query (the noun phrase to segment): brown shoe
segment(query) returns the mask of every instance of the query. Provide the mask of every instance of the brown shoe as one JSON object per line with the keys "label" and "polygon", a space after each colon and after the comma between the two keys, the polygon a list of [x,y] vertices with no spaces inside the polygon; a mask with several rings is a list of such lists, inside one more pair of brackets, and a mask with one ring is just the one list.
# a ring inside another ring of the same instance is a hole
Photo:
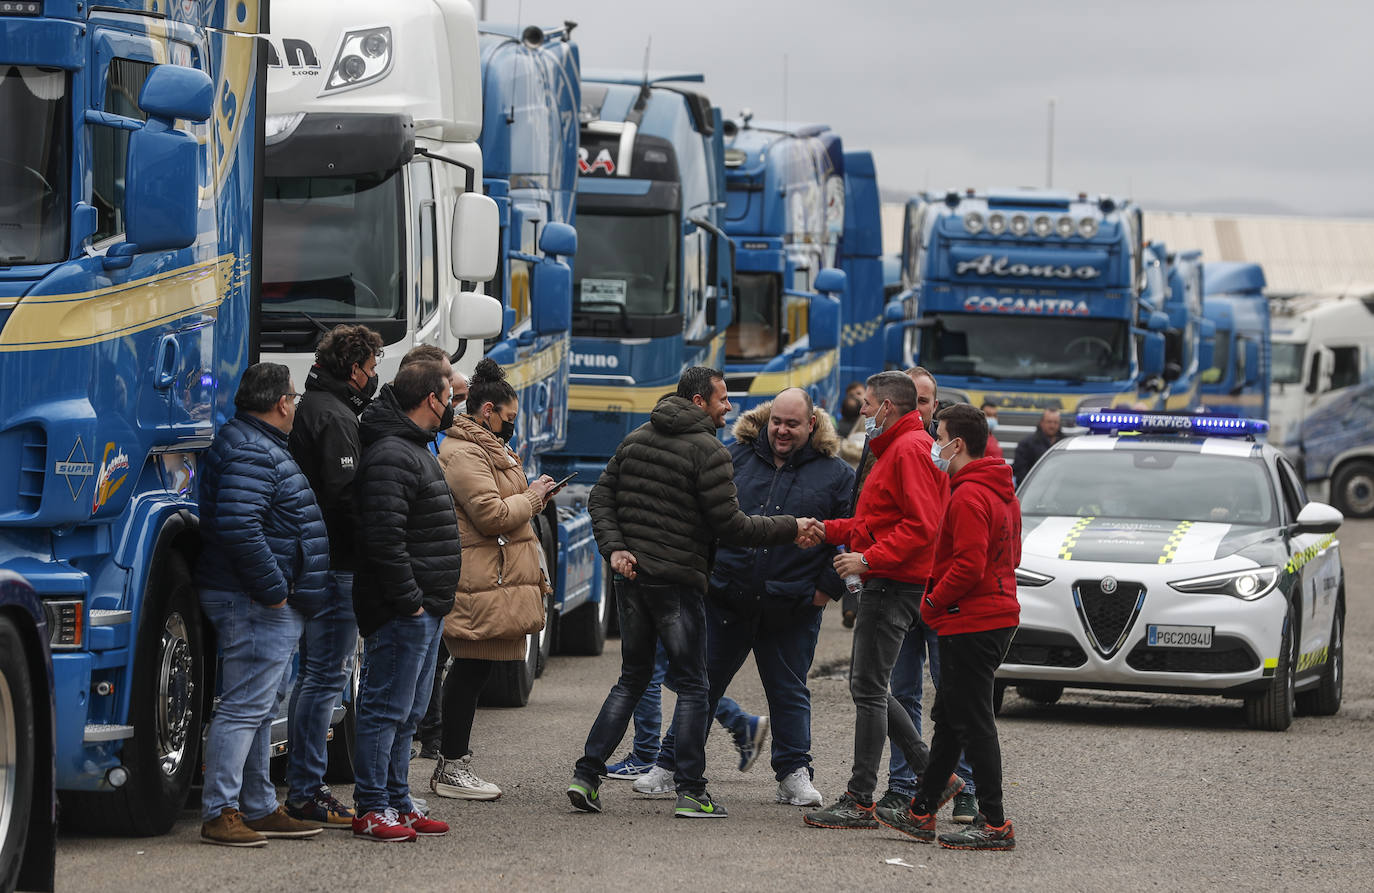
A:
{"label": "brown shoe", "polygon": [[257,820],[244,820],[245,825],[265,838],[290,838],[295,839],[312,837],[322,832],[322,828],[317,825],[291,818],[280,804],[275,811]]}
{"label": "brown shoe", "polygon": [[201,841],[207,844],[236,847],[264,847],[268,842],[266,837],[246,825],[240,812],[232,807],[225,807],[219,817],[202,824]]}

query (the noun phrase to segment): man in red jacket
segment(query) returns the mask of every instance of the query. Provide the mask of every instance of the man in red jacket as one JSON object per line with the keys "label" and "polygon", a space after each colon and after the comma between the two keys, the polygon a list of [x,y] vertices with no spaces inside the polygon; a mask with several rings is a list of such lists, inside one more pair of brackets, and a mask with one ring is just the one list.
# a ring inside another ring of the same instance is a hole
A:
{"label": "man in red jacket", "polygon": [[[889,731],[915,771],[924,769],[930,755],[905,708],[888,692],[892,669],[908,631],[917,626],[925,585],[933,571],[934,548],[949,485],[947,476],[937,470],[931,458],[932,438],[924,431],[916,387],[905,373],[890,370],[867,379],[861,412],[870,431],[869,447],[876,460],[864,483],[853,517],[814,523],[810,530],[828,543],[844,545],[847,551],[835,557],[834,565],[841,577],[862,576],[864,586],[859,598],[850,673],[850,691],[856,706],[856,719],[853,772],[846,791],[833,806],[804,815],[806,825],[829,828],[875,828],[873,797],[877,770]],[[955,779],[947,797],[953,797],[961,783]],[[942,779],[951,779],[952,765],[944,770]]]}
{"label": "man in red jacket", "polygon": [[942,780],[953,769],[962,749],[969,761],[978,792],[980,813],[969,830],[939,835],[939,843],[946,848],[1004,850],[1015,848],[1014,832],[1003,811],[1001,757],[992,704],[995,671],[1004,656],[1020,618],[1014,571],[1020,561],[1021,519],[1010,469],[1004,462],[983,455],[989,430],[982,412],[968,404],[956,404],[938,415],[938,436],[930,456],[952,474],[952,493],[938,540],[932,584],[920,608],[923,620],[938,633],[942,677],[932,714],[935,727],[930,760],[918,792],[907,809],[877,809],[875,819],[920,841],[935,841],[935,816],[944,787]]}

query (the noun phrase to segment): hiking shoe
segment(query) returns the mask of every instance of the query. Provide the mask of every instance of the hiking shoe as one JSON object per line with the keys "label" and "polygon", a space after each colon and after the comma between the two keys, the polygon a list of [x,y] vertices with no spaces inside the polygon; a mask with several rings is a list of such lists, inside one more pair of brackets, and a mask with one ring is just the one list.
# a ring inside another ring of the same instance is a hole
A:
{"label": "hiking shoe", "polygon": [[637,793],[652,796],[663,796],[675,793],[674,772],[656,765],[646,773],[635,780],[633,784],[633,790]]}
{"label": "hiking shoe", "polygon": [[728,812],[722,804],[715,803],[707,792],[703,791],[698,793],[684,793],[679,795],[677,801],[674,813],[675,817],[686,818],[723,818],[728,817]]}
{"label": "hiking shoe", "polygon": [[321,785],[310,799],[303,801],[288,800],[285,805],[287,815],[299,821],[316,823],[324,828],[349,829],[355,814],[353,810],[343,804],[334,797],[327,786]]}
{"label": "hiking shoe", "polygon": [[374,810],[352,820],[353,837],[380,842],[414,842],[418,836],[414,829],[401,824],[396,810],[389,808],[383,810]]}
{"label": "hiking shoe", "polygon": [[581,811],[595,813],[600,813],[602,809],[597,786],[575,778],[566,791],[573,807]]}
{"label": "hiking shoe", "polygon": [[763,751],[763,746],[767,738],[769,730],[769,718],[765,716],[755,716],[749,718],[745,729],[735,734],[735,744],[740,756],[739,771],[744,772],[749,770],[757,760]]}
{"label": "hiking shoe", "polygon": [[775,798],[775,802],[798,806],[821,806],[823,802],[822,796],[813,785],[810,773],[806,767],[799,767],[781,780]]}
{"label": "hiking shoe", "polygon": [[438,741],[432,742],[422,742],[419,750],[414,756],[419,759],[432,760],[437,760],[441,758]]}
{"label": "hiking shoe", "polygon": [[221,810],[220,816],[202,824],[201,841],[207,844],[236,847],[263,847],[269,842],[265,836],[247,826],[241,814],[237,809],[226,807]]}
{"label": "hiking shoe", "polygon": [[430,781],[430,789],[442,797],[458,799],[486,801],[498,799],[502,793],[499,787],[476,776],[469,768],[471,753],[458,759],[451,760],[440,757]]}
{"label": "hiking shoe", "polygon": [[803,818],[804,823],[813,827],[836,829],[869,830],[878,828],[878,824],[874,818],[874,806],[861,804],[853,795],[846,791],[833,805],[825,809],[805,814]]}
{"label": "hiking shoe", "polygon": [[294,839],[314,837],[324,829],[313,823],[299,820],[290,816],[280,804],[272,813],[255,820],[243,820],[246,826],[266,838],[277,838]]}
{"label": "hiking shoe", "polygon": [[450,829],[447,823],[429,817],[417,811],[398,814],[398,820],[401,825],[414,831],[417,836],[442,836],[448,833]]}
{"label": "hiking shoe", "polygon": [[970,824],[976,819],[978,812],[976,796],[962,791],[953,797],[953,810],[952,819],[955,823]]}
{"label": "hiking shoe", "polygon": [[1015,848],[1014,830],[1010,821],[1006,820],[999,826],[990,826],[980,813],[970,828],[961,831],[939,834],[938,842],[941,847],[953,849],[976,850],[1011,850]]}
{"label": "hiking shoe", "polygon": [[933,813],[917,815],[908,806],[900,809],[875,809],[874,816],[877,822],[922,842],[931,843],[935,842],[935,817]]}
{"label": "hiking shoe", "polygon": [[909,807],[912,799],[911,795],[889,788],[877,802],[874,808],[881,808],[893,810],[900,810]]}
{"label": "hiking shoe", "polygon": [[[938,802],[931,811],[936,814],[947,803],[961,793],[965,785],[964,781],[952,773],[941,793]],[[918,790],[923,784],[923,779],[918,776]],[[909,804],[912,798],[908,798]]]}
{"label": "hiking shoe", "polygon": [[655,762],[642,760],[633,751],[622,760],[607,767],[605,777],[624,780],[632,780],[637,779],[646,774],[654,767]]}

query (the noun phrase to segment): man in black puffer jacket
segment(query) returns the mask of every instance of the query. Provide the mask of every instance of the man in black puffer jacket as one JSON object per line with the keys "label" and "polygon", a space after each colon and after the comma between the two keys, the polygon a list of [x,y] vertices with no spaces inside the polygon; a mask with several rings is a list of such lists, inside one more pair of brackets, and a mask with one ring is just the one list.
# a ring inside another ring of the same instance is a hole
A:
{"label": "man in black puffer jacket", "polygon": [[202,548],[195,574],[202,608],[214,626],[222,658],[219,681],[221,695],[205,740],[202,841],[227,846],[263,846],[267,835],[300,838],[318,833],[319,828],[290,818],[280,809],[268,770],[270,725],[274,717],[278,688],[301,633],[304,617],[313,615],[325,601],[328,564],[328,538],[313,491],[286,447],[294,419],[296,394],[286,365],[262,362],[246,369],[234,398],[237,414],[221,428],[202,462],[199,495]]}
{"label": "man in black puffer jacket", "polygon": [[682,374],[676,394],[659,401],[648,422],[629,434],[616,450],[588,499],[598,546],[614,572],[621,627],[622,669],[587,739],[584,756],[578,760],[568,794],[576,809],[600,812],[599,779],[605,772],[605,761],[623,737],[635,707],[652,675],[657,641],[662,641],[669,660],[668,676],[676,682],[675,726],[683,731],[676,743],[675,781],[679,795],[675,815],[686,817],[725,817],[726,811],[705,792],[704,749],[709,717],[707,705],[705,599],[712,553],[717,540],[728,544],[755,545],[790,542],[798,537],[798,520],[790,515],[750,516],[739,510],[730,454],[717,437],[730,408],[723,373],[707,367],[693,367]]}
{"label": "man in black puffer jacket", "polygon": [[362,679],[356,707],[355,801],[354,836],[387,841],[446,833],[448,826],[416,812],[407,784],[412,739],[429,700],[442,619],[452,608],[461,568],[458,525],[450,491],[436,457],[428,449],[436,431],[452,426],[451,385],[439,364],[423,362],[404,367],[363,413],[359,423],[363,454],[356,482],[361,560],[354,587],[354,606],[360,632],[366,638]]}

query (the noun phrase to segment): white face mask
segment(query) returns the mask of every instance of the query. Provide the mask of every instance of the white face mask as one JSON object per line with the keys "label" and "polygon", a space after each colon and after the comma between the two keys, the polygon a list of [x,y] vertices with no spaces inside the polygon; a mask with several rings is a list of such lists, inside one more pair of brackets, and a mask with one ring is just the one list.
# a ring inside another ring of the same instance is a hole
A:
{"label": "white face mask", "polygon": [[873,417],[866,417],[864,421],[866,436],[870,438],[878,436],[883,431],[883,426],[878,423],[877,417],[880,412],[886,420],[886,414],[884,410],[880,409]]}
{"label": "white face mask", "polygon": [[995,418],[987,418],[987,424],[990,431],[996,430],[998,426],[998,420]]}
{"label": "white face mask", "polygon": [[[939,470],[943,472],[948,472],[950,460],[941,457],[943,447],[937,442],[932,443],[930,452],[932,461]],[[943,446],[948,446],[948,443]]]}

